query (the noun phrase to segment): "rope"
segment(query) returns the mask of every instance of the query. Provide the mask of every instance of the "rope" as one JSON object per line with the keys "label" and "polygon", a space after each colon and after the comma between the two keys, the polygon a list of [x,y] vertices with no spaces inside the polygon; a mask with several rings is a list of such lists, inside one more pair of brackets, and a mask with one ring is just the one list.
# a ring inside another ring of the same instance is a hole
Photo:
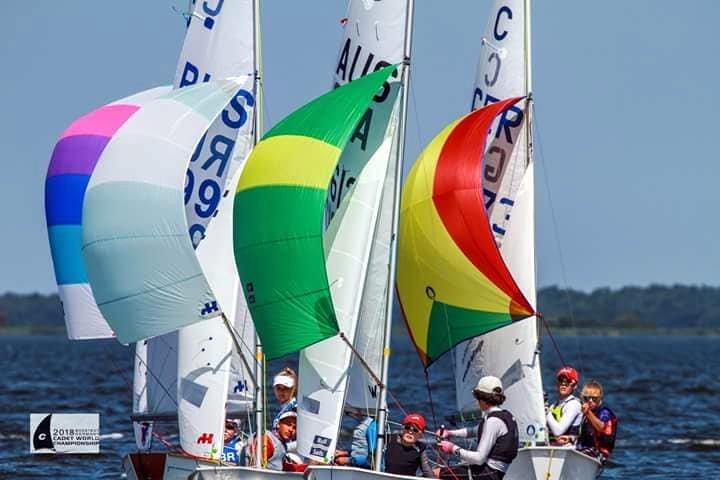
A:
{"label": "rope", "polygon": [[435,409],[430,386],[429,377],[429,372],[427,368],[425,368],[424,371],[425,380],[431,411],[433,421],[433,425],[437,428],[437,423]]}
{"label": "rope", "polygon": [[[571,324],[575,329],[576,325],[576,319],[572,308],[572,304],[570,300],[569,287],[567,276],[567,271],[560,242],[559,228],[552,198],[549,177],[549,171],[548,166],[545,160],[542,144],[540,140],[540,130],[537,125],[537,122],[533,121],[533,129],[535,136],[533,146],[537,145],[537,150],[539,154],[539,158],[543,166],[542,172],[550,210],[554,237],[557,250],[563,286],[565,291],[565,297]],[[576,335],[575,343],[577,354],[579,361],[579,369],[581,374],[584,375],[583,366],[582,350],[579,339]],[[537,118],[536,111],[533,119]]]}
{"label": "rope", "polygon": [[403,415],[408,415],[406,410],[392,392],[379,378],[372,370],[370,367],[360,354],[349,341],[342,330],[339,335],[354,355],[357,357],[361,364],[366,370],[378,387],[385,389],[391,398]]}
{"label": "rope", "polygon": [[541,318],[549,336],[552,342],[556,352],[561,362],[561,365],[567,365],[564,358],[554,337],[550,328],[549,324],[545,318],[545,317],[540,314],[536,315]]}

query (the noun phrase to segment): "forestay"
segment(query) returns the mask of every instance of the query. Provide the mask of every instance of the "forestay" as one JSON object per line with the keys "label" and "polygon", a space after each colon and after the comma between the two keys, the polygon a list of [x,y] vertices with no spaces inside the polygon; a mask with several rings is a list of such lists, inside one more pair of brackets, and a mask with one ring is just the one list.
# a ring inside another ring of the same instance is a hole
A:
{"label": "forestay", "polygon": [[[482,170],[483,193],[491,228],[504,260],[526,299],[536,307],[534,236],[534,186],[533,171],[527,148],[526,108],[516,105],[494,123]],[[463,343],[454,350],[455,360],[456,395],[459,411],[464,412],[477,410],[477,403],[470,392],[484,374],[501,377],[507,393],[504,407],[511,411],[518,420],[521,442],[545,441],[545,427],[542,386],[540,372],[536,318],[532,317]],[[479,65],[473,97],[473,109],[510,97],[527,95],[525,15],[523,0],[494,1],[481,43]]]}
{"label": "forestay", "polygon": [[115,132],[144,104],[168,92],[170,87],[157,87],[113,102],[81,117],[72,123],[61,135],[54,149],[48,169],[45,186],[45,208],[49,239],[58,290],[63,309],[68,337],[74,340],[104,338],[113,338],[114,334],[97,307],[88,279],[82,255],[81,225],[83,200],[89,180],[102,153]]}
{"label": "forestay", "polygon": [[83,252],[88,273],[98,305],[121,342],[126,343],[165,333],[220,314],[220,307],[203,274],[187,233],[187,223],[182,206],[183,172],[195,146],[208,127],[241,88],[248,89],[248,79],[200,85],[172,92],[144,106],[117,132],[104,151],[89,184],[83,208]]}

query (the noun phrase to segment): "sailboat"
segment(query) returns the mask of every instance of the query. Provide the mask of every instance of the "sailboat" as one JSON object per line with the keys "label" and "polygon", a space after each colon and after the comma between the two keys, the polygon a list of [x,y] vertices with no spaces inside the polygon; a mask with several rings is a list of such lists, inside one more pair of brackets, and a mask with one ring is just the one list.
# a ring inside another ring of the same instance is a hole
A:
{"label": "sailboat", "polygon": [[[398,282],[399,296],[411,335],[426,368],[444,353],[452,350],[459,418],[470,420],[479,413],[470,391],[484,374],[501,377],[508,401],[503,405],[517,418],[523,448],[511,464],[505,479],[568,479],[595,478],[601,464],[571,448],[548,447],[544,416],[536,306],[534,231],[534,176],[532,122],[533,113],[530,50],[530,0],[494,1],[483,38],[472,107],[477,110],[446,128],[426,149],[413,167],[404,190]],[[467,128],[485,112],[493,114],[475,129]],[[487,147],[484,135],[492,127]]]}

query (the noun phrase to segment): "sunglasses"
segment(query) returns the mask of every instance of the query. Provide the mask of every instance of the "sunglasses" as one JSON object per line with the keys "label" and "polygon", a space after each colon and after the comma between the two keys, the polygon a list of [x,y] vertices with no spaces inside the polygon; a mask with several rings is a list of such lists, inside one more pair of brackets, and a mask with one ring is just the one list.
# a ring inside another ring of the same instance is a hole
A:
{"label": "sunglasses", "polygon": [[420,430],[413,425],[404,425],[403,428],[404,430],[417,434],[421,433],[420,432]]}
{"label": "sunglasses", "polygon": [[583,395],[583,399],[585,402],[589,402],[591,401],[595,403],[597,403],[600,399],[602,397],[598,396],[587,396]]}
{"label": "sunglasses", "polygon": [[569,379],[562,377],[557,380],[557,383],[562,386],[569,386],[573,383]]}

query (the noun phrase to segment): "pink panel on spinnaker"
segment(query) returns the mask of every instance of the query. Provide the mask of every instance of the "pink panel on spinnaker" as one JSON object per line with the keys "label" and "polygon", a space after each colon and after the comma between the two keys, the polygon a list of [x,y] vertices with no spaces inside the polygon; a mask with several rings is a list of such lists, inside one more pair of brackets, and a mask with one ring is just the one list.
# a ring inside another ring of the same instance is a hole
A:
{"label": "pink panel on spinnaker", "polygon": [[94,135],[111,137],[117,130],[136,111],[141,107],[134,105],[114,104],[102,107],[81,117],[71,124],[61,135],[59,139],[74,135]]}

